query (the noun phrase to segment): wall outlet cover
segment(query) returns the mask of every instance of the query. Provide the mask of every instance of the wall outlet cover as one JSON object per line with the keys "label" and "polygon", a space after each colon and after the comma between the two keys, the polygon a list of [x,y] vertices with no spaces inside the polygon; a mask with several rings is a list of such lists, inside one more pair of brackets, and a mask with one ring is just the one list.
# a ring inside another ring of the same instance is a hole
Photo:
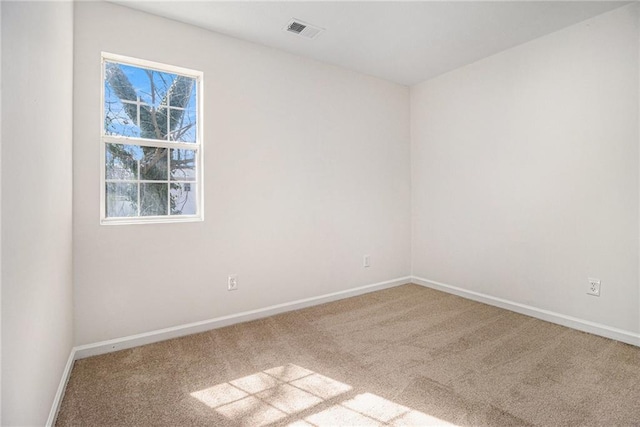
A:
{"label": "wall outlet cover", "polygon": [[588,285],[587,294],[589,295],[596,296],[600,296],[601,285],[601,281],[598,279],[593,278],[589,278],[588,281]]}

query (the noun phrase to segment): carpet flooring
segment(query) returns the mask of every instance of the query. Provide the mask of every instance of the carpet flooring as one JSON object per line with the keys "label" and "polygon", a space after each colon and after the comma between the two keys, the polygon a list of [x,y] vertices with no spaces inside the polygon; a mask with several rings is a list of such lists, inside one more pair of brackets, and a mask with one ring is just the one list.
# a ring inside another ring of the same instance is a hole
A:
{"label": "carpet flooring", "polygon": [[56,426],[246,426],[281,425],[310,426],[401,425],[548,426],[621,426],[640,425],[640,348],[574,330],[423,287],[411,284],[172,340],[75,361]]}

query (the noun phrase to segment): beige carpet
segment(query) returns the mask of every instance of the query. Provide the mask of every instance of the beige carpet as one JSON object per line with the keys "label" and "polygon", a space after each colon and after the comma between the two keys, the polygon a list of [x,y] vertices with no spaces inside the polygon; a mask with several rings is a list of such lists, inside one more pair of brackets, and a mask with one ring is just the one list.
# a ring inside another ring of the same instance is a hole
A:
{"label": "beige carpet", "polygon": [[586,426],[640,425],[640,348],[588,334],[415,285],[407,285],[174,340],[76,361],[57,422],[57,426],[231,426],[292,425],[301,426],[342,425],[493,425]]}

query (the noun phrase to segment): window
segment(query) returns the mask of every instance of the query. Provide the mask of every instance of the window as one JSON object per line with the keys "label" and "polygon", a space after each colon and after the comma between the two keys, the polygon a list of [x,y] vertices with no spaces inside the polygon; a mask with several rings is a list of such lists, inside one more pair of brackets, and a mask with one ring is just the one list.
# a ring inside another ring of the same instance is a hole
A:
{"label": "window", "polygon": [[103,88],[101,145],[102,167],[101,212],[101,224],[113,224],[150,223],[203,220],[202,177],[202,72],[110,54],[102,53]]}

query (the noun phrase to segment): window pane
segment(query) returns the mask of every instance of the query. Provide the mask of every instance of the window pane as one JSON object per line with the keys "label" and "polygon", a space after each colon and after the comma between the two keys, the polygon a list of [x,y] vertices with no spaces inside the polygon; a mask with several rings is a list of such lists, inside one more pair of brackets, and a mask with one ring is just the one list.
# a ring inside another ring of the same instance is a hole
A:
{"label": "window pane", "polygon": [[196,178],[196,154],[195,150],[179,149],[171,149],[171,171],[170,169],[171,176],[171,180],[184,181],[194,181]]}
{"label": "window pane", "polygon": [[140,120],[140,136],[143,138],[152,139],[167,140],[167,134],[168,130],[167,125],[167,111],[166,107],[162,106],[158,108],[145,108],[141,109]]}
{"label": "window pane", "polygon": [[197,207],[196,204],[197,196],[195,183],[171,183],[171,192],[170,196],[171,210],[171,215],[195,215]]}
{"label": "window pane", "polygon": [[137,216],[138,205],[137,198],[137,184],[125,183],[106,183],[106,217],[126,217]]}
{"label": "window pane", "polygon": [[140,147],[143,153],[143,156],[140,167],[141,180],[168,180],[168,163],[167,159],[168,151],[166,148],[150,147]]}
{"label": "window pane", "polygon": [[167,215],[168,213],[167,196],[167,183],[142,183],[140,191],[141,203],[141,207],[140,216],[148,216]]}
{"label": "window pane", "polygon": [[177,76],[173,86],[169,92],[169,104],[171,107],[190,108],[195,108],[196,90],[196,79],[184,76]]}
{"label": "window pane", "polygon": [[143,155],[141,147],[132,145],[114,144],[106,144],[106,179],[123,180],[136,180],[138,175],[138,164]]}
{"label": "window pane", "polygon": [[115,96],[109,88],[105,87],[104,124],[104,131],[106,135],[111,135],[131,137],[140,137],[140,129],[137,122],[137,105],[127,102],[123,103],[120,99]]}
{"label": "window pane", "polygon": [[138,68],[112,62],[105,61],[105,88],[112,90],[115,96],[122,100],[136,101],[139,95],[139,91],[136,90],[132,82],[136,82],[139,83],[140,79]]}
{"label": "window pane", "polygon": [[192,143],[196,142],[197,131],[196,124],[196,114],[195,110],[185,110],[171,109],[170,119],[171,131],[170,139],[173,141]]}
{"label": "window pane", "polygon": [[[152,139],[195,142],[196,79],[190,77],[112,62],[105,61],[105,133],[109,135],[131,136]],[[171,118],[166,117],[168,108],[171,112]],[[184,110],[189,110],[190,114],[185,114]]]}

